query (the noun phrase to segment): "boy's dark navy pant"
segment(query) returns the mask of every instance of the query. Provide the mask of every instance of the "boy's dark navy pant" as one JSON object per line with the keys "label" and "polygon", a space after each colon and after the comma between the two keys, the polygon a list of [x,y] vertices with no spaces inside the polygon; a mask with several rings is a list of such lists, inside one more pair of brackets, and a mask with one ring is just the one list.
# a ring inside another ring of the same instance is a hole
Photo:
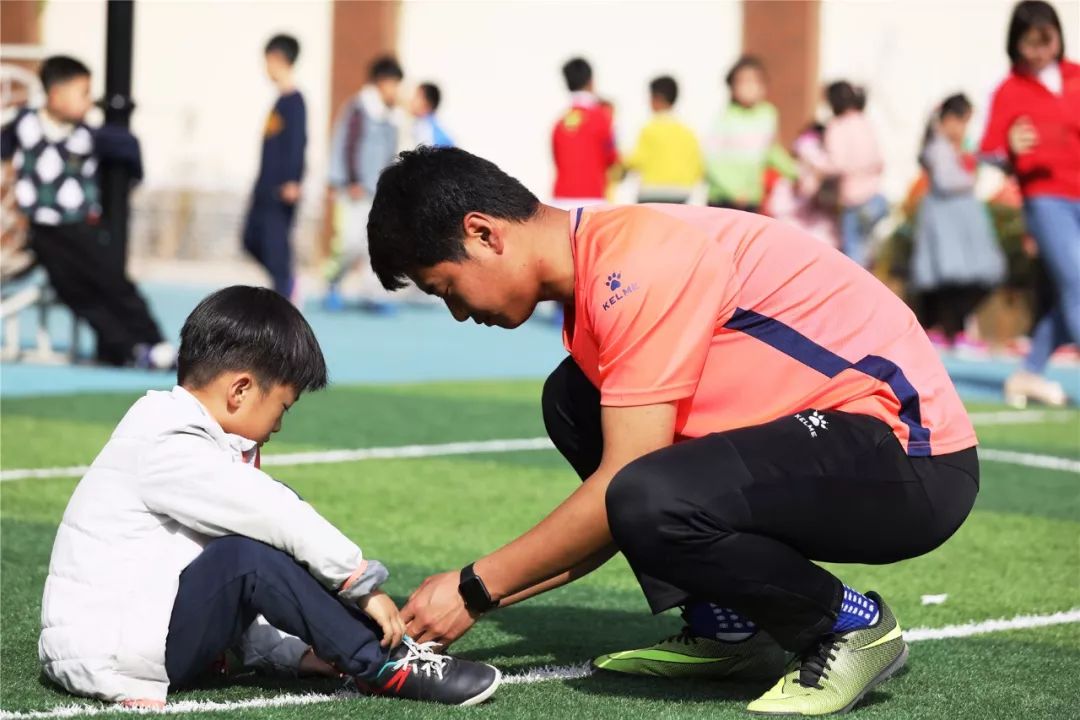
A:
{"label": "boy's dark navy pant", "polygon": [[[940,545],[960,527],[973,506],[978,489],[978,463],[975,448],[933,457],[909,457],[886,423],[869,416],[833,411],[808,410],[764,424],[708,435],[658,450],[628,464],[613,478],[606,495],[607,516],[613,538],[633,569],[654,613],[699,598],[733,608],[766,630],[785,648],[800,652],[832,629],[844,588],[839,579],[812,561],[882,564],[922,555]],[[584,480],[599,467],[603,445],[600,417],[600,393],[569,357],[548,377],[543,394],[544,421],[550,438]]]}
{"label": "boy's dark navy pant", "polygon": [[318,657],[332,664],[343,673],[368,679],[376,676],[386,661],[387,653],[380,646],[380,632],[376,624],[356,609],[348,608],[288,554],[247,537],[229,536],[209,542],[203,551],[182,573],[171,617],[166,645],[166,669],[172,688],[189,685],[204,673],[221,653],[235,646],[258,615],[263,615],[270,624],[309,643]]}
{"label": "boy's dark navy pant", "polygon": [[246,222],[243,237],[244,247],[270,274],[276,292],[288,298],[292,295],[294,279],[292,267],[292,252],[290,238],[295,212],[295,205],[289,205],[278,200],[256,198],[251,205]]}

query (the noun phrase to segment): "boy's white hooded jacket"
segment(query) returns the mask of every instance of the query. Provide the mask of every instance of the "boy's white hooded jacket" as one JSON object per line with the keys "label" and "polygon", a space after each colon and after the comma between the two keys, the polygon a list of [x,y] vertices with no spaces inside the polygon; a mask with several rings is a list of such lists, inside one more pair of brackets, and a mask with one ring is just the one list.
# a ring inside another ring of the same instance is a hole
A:
{"label": "boy's white hooded jacket", "polygon": [[[46,676],[72,693],[115,701],[142,699],[164,701],[169,685],[164,663],[169,622],[181,572],[213,538],[236,534],[259,540],[291,555],[326,587],[338,592],[343,602],[354,602],[386,581],[388,573],[378,561],[364,561],[360,548],[287,487],[255,468],[256,442],[226,433],[194,396],[178,386],[169,392],[152,391],[134,404],[74,491],[57,533],[44,592],[39,654]],[[307,644],[269,626],[260,617],[242,642],[246,661],[257,666],[294,670]]]}

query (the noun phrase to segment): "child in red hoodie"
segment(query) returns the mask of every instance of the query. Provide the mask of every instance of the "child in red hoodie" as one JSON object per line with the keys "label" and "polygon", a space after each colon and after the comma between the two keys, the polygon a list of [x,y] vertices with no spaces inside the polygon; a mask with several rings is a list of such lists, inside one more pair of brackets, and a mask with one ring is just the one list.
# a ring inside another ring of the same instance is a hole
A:
{"label": "child in red hoodie", "polygon": [[1022,368],[1008,379],[1005,386],[1006,401],[1021,407],[1030,399],[1053,405],[1063,405],[1068,401],[1062,386],[1042,376],[1052,351],[1067,342],[1080,343],[1080,65],[1064,60],[1064,44],[1060,21],[1052,6],[1041,0],[1024,0],[1015,7],[1008,32],[1007,50],[1014,67],[995,92],[981,151],[1007,160],[1021,185],[1027,229],[1034,237],[1054,285],[1055,301],[1048,313],[1038,319],[1032,333],[1032,349]]}

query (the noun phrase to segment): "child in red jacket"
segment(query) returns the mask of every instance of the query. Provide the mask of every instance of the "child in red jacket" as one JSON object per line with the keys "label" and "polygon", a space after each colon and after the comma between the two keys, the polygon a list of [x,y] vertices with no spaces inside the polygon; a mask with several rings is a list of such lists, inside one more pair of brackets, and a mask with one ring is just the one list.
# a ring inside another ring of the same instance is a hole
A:
{"label": "child in red jacket", "polygon": [[571,95],[571,105],[555,125],[552,135],[552,149],[556,172],[553,196],[557,205],[565,207],[605,203],[608,169],[617,162],[611,106],[602,102],[594,93],[591,65],[582,58],[574,58],[564,65],[563,74]]}

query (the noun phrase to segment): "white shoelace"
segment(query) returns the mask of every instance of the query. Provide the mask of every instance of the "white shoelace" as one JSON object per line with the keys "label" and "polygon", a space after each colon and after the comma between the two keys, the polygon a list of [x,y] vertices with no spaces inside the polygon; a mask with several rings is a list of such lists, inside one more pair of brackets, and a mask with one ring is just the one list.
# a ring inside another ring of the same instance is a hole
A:
{"label": "white shoelace", "polygon": [[404,637],[403,642],[407,650],[406,655],[393,663],[393,667],[397,669],[405,665],[412,665],[419,671],[429,676],[433,673],[442,680],[444,668],[450,657],[436,653],[434,649],[440,644],[436,642],[417,643],[410,638]]}

